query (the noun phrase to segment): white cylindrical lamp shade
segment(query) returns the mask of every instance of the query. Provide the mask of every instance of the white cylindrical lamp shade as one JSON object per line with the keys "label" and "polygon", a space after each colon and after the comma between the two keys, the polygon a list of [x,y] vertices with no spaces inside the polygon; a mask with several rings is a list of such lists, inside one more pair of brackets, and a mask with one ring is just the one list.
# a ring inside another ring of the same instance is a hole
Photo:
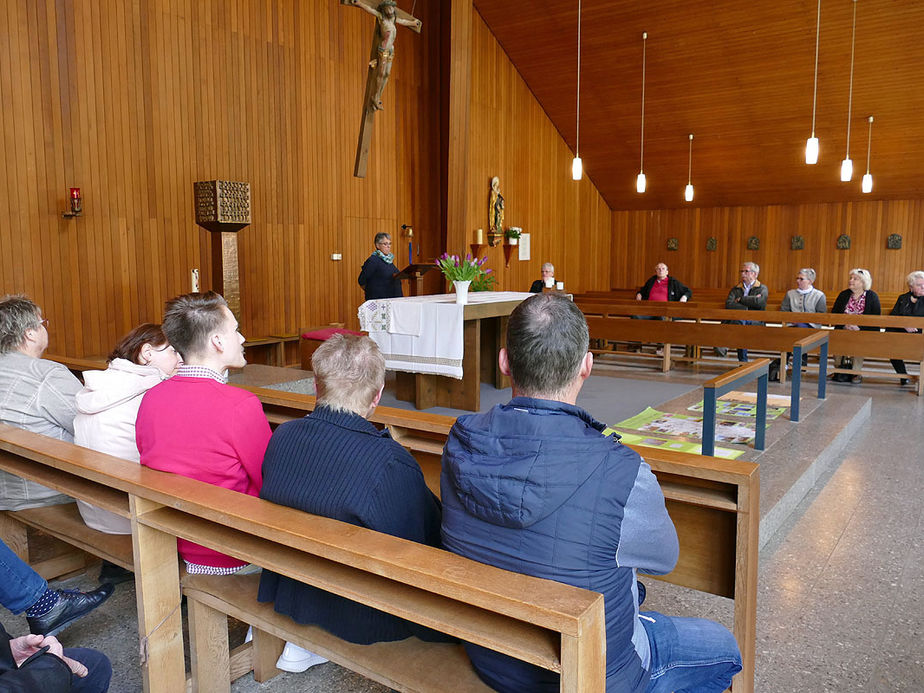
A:
{"label": "white cylindrical lamp shade", "polygon": [[867,173],[862,177],[861,189],[863,193],[869,193],[872,191],[873,183],[873,179],[871,173]]}
{"label": "white cylindrical lamp shade", "polygon": [[640,172],[637,177],[636,185],[636,189],[638,193],[644,193],[646,190],[646,177],[644,173]]}
{"label": "white cylindrical lamp shade", "polygon": [[581,180],[583,171],[582,163],[582,159],[579,157],[574,157],[572,164],[572,178],[576,181]]}
{"label": "white cylindrical lamp shade", "polygon": [[812,136],[806,140],[805,157],[805,163],[811,165],[817,164],[819,152],[819,141],[817,137]]}
{"label": "white cylindrical lamp shade", "polygon": [[684,200],[687,202],[691,202],[694,197],[694,186],[690,183],[688,183],[685,188],[684,195]]}
{"label": "white cylindrical lamp shade", "polygon": [[853,167],[852,160],[849,158],[845,158],[842,162],[841,166],[840,179],[843,182],[848,182],[852,179]]}

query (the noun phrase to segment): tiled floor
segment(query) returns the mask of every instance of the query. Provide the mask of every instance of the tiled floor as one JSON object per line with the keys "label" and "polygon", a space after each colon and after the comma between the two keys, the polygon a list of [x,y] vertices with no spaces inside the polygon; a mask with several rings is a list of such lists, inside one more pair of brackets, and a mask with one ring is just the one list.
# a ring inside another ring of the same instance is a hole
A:
{"label": "tiled floor", "polygon": [[[921,502],[924,476],[924,399],[893,384],[865,383],[861,386],[831,385],[833,392],[855,392],[873,398],[870,422],[849,442],[848,451],[763,549],[760,561],[756,690],[762,693],[790,693],[796,691],[924,691],[924,506]],[[133,585],[124,583],[109,603],[62,635],[65,644],[96,646],[109,654],[117,671],[112,690],[117,693],[140,691]],[[286,674],[260,685],[249,675],[235,682],[232,691],[347,693],[387,690],[329,663],[300,674]],[[729,601],[650,581],[649,606],[680,615],[702,615],[730,622]],[[21,632],[25,620],[3,613],[1,619],[11,632]],[[91,586],[93,579],[76,580],[76,585]]]}

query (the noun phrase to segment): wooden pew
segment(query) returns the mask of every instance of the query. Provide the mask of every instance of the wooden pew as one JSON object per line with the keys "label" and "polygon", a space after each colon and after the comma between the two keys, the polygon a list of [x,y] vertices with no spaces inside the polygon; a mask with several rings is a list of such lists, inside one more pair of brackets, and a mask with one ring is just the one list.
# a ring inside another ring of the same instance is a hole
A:
{"label": "wooden pew", "polygon": [[[743,654],[744,668],[735,680],[735,691],[753,691],[759,513],[759,478],[756,464],[690,455],[672,451],[635,447],[653,469],[663,489],[669,510],[677,528],[681,549],[677,567],[670,575],[659,577],[673,583],[734,599],[734,632]],[[114,511],[124,510],[130,504],[122,481],[106,483],[107,475],[99,473],[101,459],[110,461],[122,477],[138,479],[140,474],[162,474],[122,460],[8,427],[0,427],[0,450],[10,450],[6,434],[33,436],[32,442],[48,442],[36,454],[50,462],[49,469],[10,455],[0,454],[0,467]],[[453,421],[450,417],[379,407],[372,420],[389,428],[395,438],[411,451],[420,463],[428,484],[439,493],[440,455]],[[275,423],[303,416],[314,408],[315,397],[259,388],[246,387],[262,399],[267,417]],[[55,450],[63,450],[80,459],[95,459],[97,464],[76,474],[67,474],[54,464]],[[144,635],[170,614],[159,608],[148,609],[139,596],[139,627]],[[47,518],[42,528],[68,541],[74,533],[57,528]],[[230,667],[235,671],[246,670],[248,650],[238,652]],[[254,656],[257,669],[265,674],[266,657]],[[154,500],[167,506],[176,503],[159,495]],[[145,495],[133,502],[147,508]],[[125,560],[113,560],[125,567],[132,567]],[[274,626],[276,635],[284,632],[283,626]],[[113,554],[95,553],[112,561]],[[22,452],[21,440],[12,449]],[[47,444],[51,444],[52,456],[48,455]],[[134,564],[138,566],[137,548]]]}
{"label": "wooden pew", "polygon": [[[734,691],[753,691],[756,630],[757,568],[759,537],[759,482],[758,465],[751,463],[629,445],[648,461],[659,482],[679,536],[680,556],[676,569],[666,576],[651,576],[671,583],[732,599],[734,603],[734,632],[743,656],[744,668],[735,680]],[[442,449],[455,418],[378,406],[370,420],[388,428],[394,438],[411,452],[420,465],[428,485],[438,496]],[[313,396],[254,387],[242,386],[260,399],[272,424],[302,417],[314,409],[315,401]]]}
{"label": "wooden pew", "polygon": [[[807,336],[813,330],[788,326],[788,322],[795,320],[839,326],[849,325],[903,329],[907,327],[924,328],[924,320],[918,317],[796,313],[776,311],[739,311],[720,309],[699,309],[694,306],[674,303],[646,303],[644,312],[639,310],[637,305],[584,302],[578,304],[587,319],[592,340],[652,342],[698,346],[726,346],[778,352],[783,359],[785,352],[792,351],[792,343]],[[839,329],[831,331],[829,338],[829,354],[852,355],[875,359],[900,359],[918,364],[919,370],[924,362],[924,333],[865,331]],[[895,379],[917,378],[917,394],[924,395],[924,380],[920,376],[899,374],[881,370],[873,371],[867,369],[859,373]],[[719,320],[760,319],[769,325],[724,325]],[[674,318],[670,321],[627,319],[633,314],[648,314]],[[670,369],[671,357],[669,347],[665,345],[661,368],[665,372]],[[858,373],[854,371],[831,368],[828,373]]]}
{"label": "wooden pew", "polygon": [[[71,444],[0,424],[0,467],[43,483],[53,481],[59,489],[86,500],[124,495],[131,509],[135,571],[146,691],[175,693],[186,688],[180,615],[180,576],[174,539],[183,537],[354,600],[560,673],[563,691],[602,691],[605,686],[605,641],[603,596],[557,582],[510,573],[437,549],[326,518],[316,516],[175,475],[163,473]],[[212,577],[185,576],[185,590],[190,601],[190,625],[194,691],[229,691],[231,664],[226,646],[219,639],[228,635],[224,620],[229,613],[256,626],[252,659],[258,681],[274,673],[271,665],[285,640],[293,641],[387,685],[414,690],[442,691],[450,679],[454,690],[486,692],[459,645],[421,643],[414,639],[368,647],[351,645],[315,628],[301,626],[256,601],[256,576]]]}

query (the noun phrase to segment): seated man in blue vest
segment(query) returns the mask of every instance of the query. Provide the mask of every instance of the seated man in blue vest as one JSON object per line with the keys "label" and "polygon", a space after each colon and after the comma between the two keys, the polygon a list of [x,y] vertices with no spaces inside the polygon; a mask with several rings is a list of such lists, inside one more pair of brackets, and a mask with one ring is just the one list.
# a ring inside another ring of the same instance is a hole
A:
{"label": "seated man in blue vest", "polygon": [[[442,535],[445,549],[487,564],[588,589],[604,594],[607,638],[606,666],[607,692],[723,691],[741,668],[741,657],[733,635],[722,625],[704,619],[668,617],[656,612],[639,612],[641,597],[636,571],[655,574],[670,573],[678,557],[678,539],[659,486],[649,466],[634,452],[603,432],[606,427],[576,405],[577,396],[592,367],[587,324],[580,310],[569,299],[553,294],[539,294],[521,303],[509,317],[506,347],[499,354],[500,370],[511,377],[514,398],[507,405],[497,405],[486,413],[461,416],[454,425],[443,453],[441,487],[443,507]],[[499,691],[559,691],[559,677],[551,672],[469,643],[466,650],[483,681]]]}

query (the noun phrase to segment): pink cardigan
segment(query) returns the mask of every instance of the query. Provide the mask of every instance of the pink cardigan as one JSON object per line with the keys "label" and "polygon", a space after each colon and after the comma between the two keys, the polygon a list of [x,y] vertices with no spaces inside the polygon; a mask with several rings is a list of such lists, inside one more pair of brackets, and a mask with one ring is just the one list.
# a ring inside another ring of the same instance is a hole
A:
{"label": "pink cardigan", "polygon": [[[163,471],[171,472],[257,497],[262,486],[262,461],[271,433],[259,400],[247,391],[206,378],[174,376],[149,390],[143,397],[136,423],[136,440],[142,465]],[[183,559],[195,564],[226,568],[244,565],[243,561],[179,538],[177,547]]]}

